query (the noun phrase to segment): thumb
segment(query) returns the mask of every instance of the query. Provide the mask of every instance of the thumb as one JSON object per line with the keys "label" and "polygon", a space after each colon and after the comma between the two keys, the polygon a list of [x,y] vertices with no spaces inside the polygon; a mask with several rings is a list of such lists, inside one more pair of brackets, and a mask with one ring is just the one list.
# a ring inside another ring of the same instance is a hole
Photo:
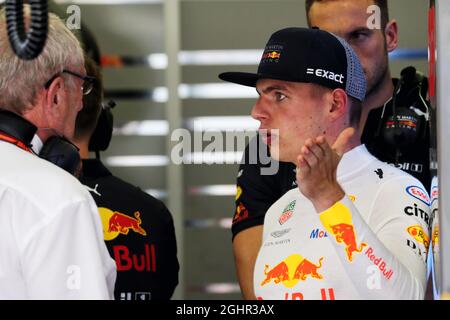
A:
{"label": "thumb", "polygon": [[340,158],[347,151],[349,142],[351,140],[355,133],[355,129],[350,127],[351,128],[346,128],[345,130],[340,133],[332,147],[332,148],[338,155]]}

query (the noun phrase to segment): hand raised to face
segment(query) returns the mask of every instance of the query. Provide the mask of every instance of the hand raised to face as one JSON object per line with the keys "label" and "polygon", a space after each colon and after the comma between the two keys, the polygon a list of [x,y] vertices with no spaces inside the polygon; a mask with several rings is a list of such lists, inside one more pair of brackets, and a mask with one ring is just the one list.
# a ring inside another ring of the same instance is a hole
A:
{"label": "hand raised to face", "polygon": [[327,209],[342,198],[345,194],[338,182],[336,173],[338,165],[344,153],[348,151],[350,142],[355,133],[355,129],[351,128],[346,128],[338,137],[332,147],[329,145],[324,136],[319,136],[313,139],[308,139],[301,149],[301,153],[297,158],[297,172],[296,176],[298,185],[300,192],[312,202],[317,212],[321,212]]}

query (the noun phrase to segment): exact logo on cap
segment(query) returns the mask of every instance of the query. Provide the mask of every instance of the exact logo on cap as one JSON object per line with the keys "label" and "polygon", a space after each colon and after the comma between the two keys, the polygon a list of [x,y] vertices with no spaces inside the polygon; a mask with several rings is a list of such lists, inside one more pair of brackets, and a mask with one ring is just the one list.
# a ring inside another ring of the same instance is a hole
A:
{"label": "exact logo on cap", "polygon": [[336,74],[331,71],[328,71],[323,69],[319,69],[307,68],[306,74],[314,75],[318,77],[329,79],[341,84],[345,84],[343,83],[344,75],[342,74]]}

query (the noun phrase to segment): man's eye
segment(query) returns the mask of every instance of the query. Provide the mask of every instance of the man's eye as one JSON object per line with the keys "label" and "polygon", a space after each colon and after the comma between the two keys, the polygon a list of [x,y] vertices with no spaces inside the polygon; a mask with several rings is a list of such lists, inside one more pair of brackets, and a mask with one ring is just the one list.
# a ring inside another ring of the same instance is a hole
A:
{"label": "man's eye", "polygon": [[275,96],[277,101],[281,101],[285,99],[287,97],[283,94],[278,92],[274,94],[276,95]]}
{"label": "man's eye", "polygon": [[362,40],[368,37],[368,34],[364,32],[356,32],[352,34],[350,38],[352,40]]}

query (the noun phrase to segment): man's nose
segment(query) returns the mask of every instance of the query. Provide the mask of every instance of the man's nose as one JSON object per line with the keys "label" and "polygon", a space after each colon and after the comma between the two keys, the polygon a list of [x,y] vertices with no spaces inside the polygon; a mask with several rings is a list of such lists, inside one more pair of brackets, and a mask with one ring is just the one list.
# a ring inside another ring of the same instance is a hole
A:
{"label": "man's nose", "polygon": [[265,107],[264,103],[261,97],[259,97],[252,109],[251,114],[252,117],[257,120],[261,122],[267,119],[268,118],[268,114]]}

